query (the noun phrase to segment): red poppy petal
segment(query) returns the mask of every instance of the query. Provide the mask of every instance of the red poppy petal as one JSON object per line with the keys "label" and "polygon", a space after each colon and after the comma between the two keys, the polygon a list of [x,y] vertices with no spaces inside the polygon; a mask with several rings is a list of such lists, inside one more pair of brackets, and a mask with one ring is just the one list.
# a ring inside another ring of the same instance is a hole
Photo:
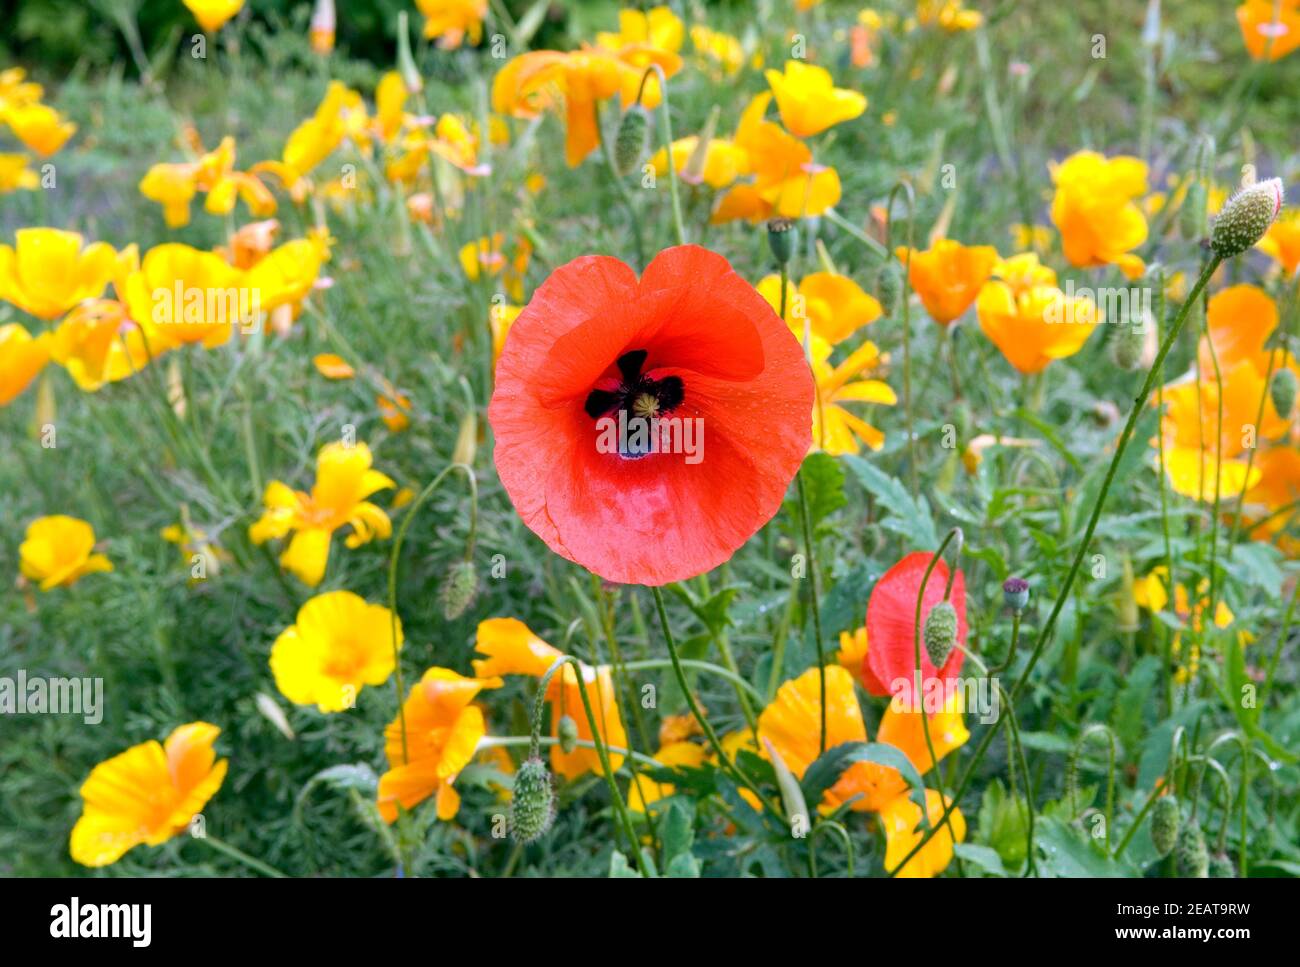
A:
{"label": "red poppy petal", "polygon": [[[864,664],[864,685],[871,694],[891,695],[900,679],[910,683],[915,673],[915,632],[916,602],[926,570],[933,555],[929,552],[913,552],[905,557],[882,576],[873,589],[868,602],[866,624],[870,645]],[[948,575],[946,563],[942,560],[937,563],[926,584],[922,607],[922,622],[932,607],[942,600]],[[964,654],[955,648],[942,668],[937,671],[922,646],[921,657],[923,679],[953,679],[960,673]],[[958,618],[958,642],[964,645],[967,633],[964,574],[958,569],[950,599]]]}

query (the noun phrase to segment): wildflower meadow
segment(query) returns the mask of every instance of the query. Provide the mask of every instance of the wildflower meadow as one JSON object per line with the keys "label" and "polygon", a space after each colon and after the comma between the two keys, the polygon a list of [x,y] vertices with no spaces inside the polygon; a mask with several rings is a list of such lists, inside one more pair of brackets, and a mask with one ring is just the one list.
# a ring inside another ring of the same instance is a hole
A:
{"label": "wildflower meadow", "polygon": [[[0,868],[2,877],[513,878],[1275,878],[1300,876],[1300,422],[1296,411],[1300,345],[1300,1],[676,0],[649,4],[530,0],[19,0],[0,38]],[[78,935],[76,900],[54,937]]]}

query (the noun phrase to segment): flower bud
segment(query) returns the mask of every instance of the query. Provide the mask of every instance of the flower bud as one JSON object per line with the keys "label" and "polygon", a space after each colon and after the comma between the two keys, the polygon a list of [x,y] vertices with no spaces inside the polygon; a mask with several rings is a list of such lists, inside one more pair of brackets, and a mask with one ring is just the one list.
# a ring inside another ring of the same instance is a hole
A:
{"label": "flower bud", "polygon": [[1240,191],[1225,203],[1214,224],[1210,240],[1210,248],[1221,259],[1231,258],[1248,250],[1262,238],[1281,210],[1283,199],[1282,180],[1275,178],[1248,186]]}
{"label": "flower bud", "polygon": [[398,13],[398,45],[397,56],[398,68],[407,91],[412,94],[417,93],[423,89],[423,81],[412,52],[409,37],[407,12],[403,10]]}
{"label": "flower bud", "polygon": [[1289,420],[1293,410],[1297,393],[1297,375],[1290,369],[1282,369],[1274,372],[1271,380],[1269,389],[1272,402],[1279,416],[1285,420]]}
{"label": "flower bud", "polygon": [[554,794],[550,772],[541,758],[531,757],[523,763],[515,774],[510,815],[510,831],[516,841],[523,844],[531,843],[547,833],[554,820],[555,807]]}
{"label": "flower bud", "polygon": [[1184,825],[1179,834],[1176,849],[1176,865],[1179,876],[1185,878],[1209,878],[1209,856],[1207,846],[1198,821],[1194,819]]}
{"label": "flower bud", "polygon": [[558,745],[565,754],[572,753],[575,749],[579,736],[577,723],[573,717],[566,714],[559,719],[557,726]]}
{"label": "flower bud", "polygon": [[1167,856],[1177,843],[1181,820],[1179,800],[1171,794],[1163,796],[1156,801],[1153,809],[1150,826],[1151,839],[1159,856]]}
{"label": "flower bud", "polygon": [[454,620],[462,615],[473,602],[477,594],[477,575],[472,561],[461,560],[453,563],[447,572],[440,590],[440,596],[444,615],[447,620]]}
{"label": "flower bud", "polygon": [[1237,874],[1235,866],[1231,859],[1223,852],[1212,854],[1209,863],[1209,878],[1235,878]]}
{"label": "flower bud", "polygon": [[472,467],[476,456],[477,437],[478,431],[477,416],[474,410],[470,409],[466,413],[460,425],[457,438],[452,457],[452,463],[461,464],[467,467]]}
{"label": "flower bud", "polygon": [[956,611],[949,601],[941,601],[932,608],[926,617],[923,630],[924,645],[931,661],[936,668],[942,667],[956,643],[958,625]]}
{"label": "flower bud", "polygon": [[1008,608],[1017,613],[1023,612],[1027,606],[1030,594],[1029,584],[1024,578],[1010,577],[1003,583],[1004,601]]}
{"label": "flower bud", "polygon": [[797,243],[797,226],[793,220],[785,218],[772,218],[767,225],[769,247],[779,266],[785,266],[790,261]]}
{"label": "flower bud", "polygon": [[1145,332],[1143,327],[1134,322],[1117,326],[1110,340],[1109,347],[1111,360],[1117,368],[1126,371],[1133,371],[1140,365],[1145,344]]}
{"label": "flower bud", "polygon": [[902,268],[892,259],[888,259],[882,263],[877,276],[876,283],[877,296],[882,307],[884,316],[888,318],[894,318],[900,307],[903,285]]}
{"label": "flower bud", "polygon": [[616,136],[614,148],[615,168],[619,175],[624,176],[636,169],[646,152],[648,144],[648,116],[646,110],[635,104],[623,114]]}

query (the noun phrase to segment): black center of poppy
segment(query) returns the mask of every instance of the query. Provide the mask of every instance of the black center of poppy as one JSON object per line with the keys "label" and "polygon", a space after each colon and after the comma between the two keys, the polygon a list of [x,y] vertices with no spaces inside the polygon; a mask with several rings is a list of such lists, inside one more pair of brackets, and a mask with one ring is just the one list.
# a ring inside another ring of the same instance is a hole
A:
{"label": "black center of poppy", "polygon": [[648,419],[663,416],[682,404],[684,397],[684,384],[679,376],[669,376],[653,380],[641,372],[647,356],[647,350],[635,350],[622,355],[615,361],[621,376],[620,385],[615,390],[596,389],[591,391],[586,400],[584,409],[595,420],[625,409],[629,419],[638,418]]}

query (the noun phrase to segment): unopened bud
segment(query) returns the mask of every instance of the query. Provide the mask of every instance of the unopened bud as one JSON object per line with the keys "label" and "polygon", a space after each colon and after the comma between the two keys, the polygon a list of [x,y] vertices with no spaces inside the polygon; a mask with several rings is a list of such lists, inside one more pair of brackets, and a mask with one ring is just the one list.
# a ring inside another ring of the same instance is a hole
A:
{"label": "unopened bud", "polygon": [[1030,594],[1029,584],[1025,579],[1017,577],[1010,577],[1003,583],[1004,601],[1008,608],[1017,613],[1023,612],[1027,606]]}
{"label": "unopened bud", "polygon": [[1193,819],[1186,823],[1180,831],[1176,848],[1176,865],[1179,876],[1185,878],[1209,878],[1209,856],[1207,846],[1198,821]]}
{"label": "unopened bud", "polygon": [[615,169],[620,176],[625,176],[637,168],[646,152],[648,144],[648,115],[644,108],[634,105],[623,114],[616,136],[614,148]]}
{"label": "unopened bud", "polygon": [[1247,251],[1262,238],[1281,210],[1283,199],[1282,180],[1275,178],[1245,187],[1226,202],[1215,221],[1210,240],[1210,248],[1221,259],[1227,259]]}
{"label": "unopened bud", "polygon": [[1235,878],[1237,874],[1236,869],[1231,859],[1223,852],[1212,854],[1209,863],[1209,877],[1214,878]]}
{"label": "unopened bud", "polygon": [[903,287],[903,277],[901,267],[891,259],[883,262],[878,273],[876,282],[877,296],[882,307],[883,313],[886,317],[891,318],[895,317],[900,306]]}
{"label": "unopened bud", "polygon": [[453,563],[447,572],[440,590],[440,596],[444,615],[447,620],[454,620],[462,615],[473,602],[477,594],[478,584],[476,572],[472,561],[461,560]]}
{"label": "unopened bud", "polygon": [[510,817],[510,831],[516,841],[525,844],[533,842],[548,832],[553,822],[555,809],[552,781],[548,768],[540,758],[530,757],[521,765],[514,778]]}
{"label": "unopened bud", "polygon": [[1151,840],[1159,856],[1167,856],[1177,843],[1181,820],[1179,800],[1173,794],[1160,797],[1153,807],[1150,829]]}
{"label": "unopened bud", "polygon": [[1133,371],[1140,365],[1145,344],[1145,332],[1143,326],[1130,322],[1117,327],[1111,338],[1109,347],[1111,360],[1120,370]]}
{"label": "unopened bud", "polygon": [[942,668],[956,642],[958,629],[957,615],[953,605],[947,601],[941,601],[932,608],[926,617],[923,630],[924,643],[928,655],[935,668]]}
{"label": "unopened bud", "polygon": [[1288,368],[1275,371],[1271,379],[1269,389],[1272,402],[1279,416],[1284,420],[1290,419],[1297,395],[1297,376],[1293,370]]}
{"label": "unopened bud", "polygon": [[559,719],[557,726],[558,745],[565,754],[572,753],[575,749],[579,736],[577,723],[573,717],[566,714]]}

